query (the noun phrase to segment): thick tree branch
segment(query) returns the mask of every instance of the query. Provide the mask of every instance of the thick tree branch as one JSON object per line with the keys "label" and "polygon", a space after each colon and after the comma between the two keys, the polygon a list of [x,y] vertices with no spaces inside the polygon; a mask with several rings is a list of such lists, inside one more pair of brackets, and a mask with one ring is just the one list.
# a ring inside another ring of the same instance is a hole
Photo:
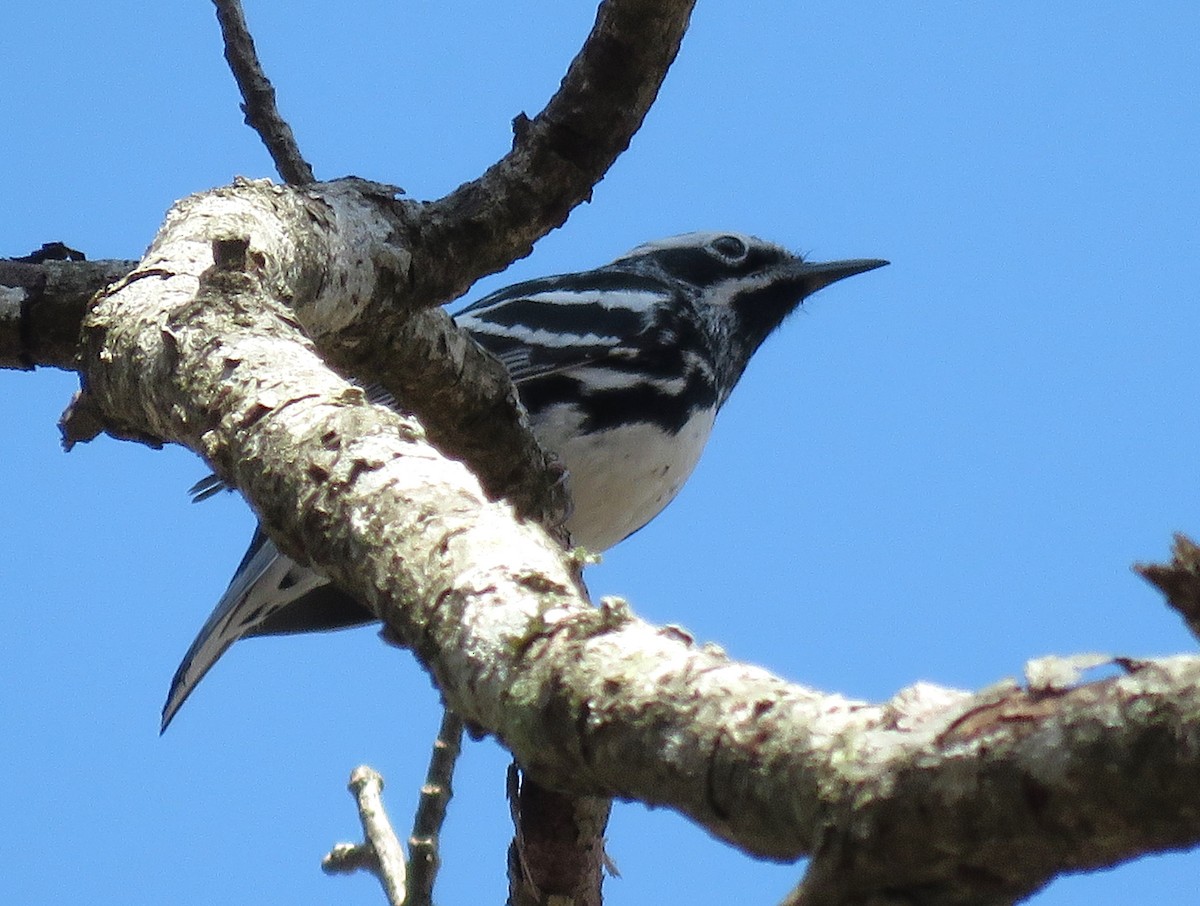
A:
{"label": "thick tree branch", "polygon": [[[209,254],[210,231],[259,236],[259,254],[269,270],[269,279],[312,335],[326,339],[327,358],[361,381],[381,383],[421,419],[432,441],[449,456],[468,463],[492,498],[508,498],[521,514],[550,526],[559,525],[568,505],[559,470],[549,463],[528,430],[506,370],[459,331],[445,312],[437,308],[406,318],[395,311],[377,321],[376,339],[396,350],[383,370],[357,358],[355,346],[327,339],[346,323],[343,307],[355,313],[395,291],[397,273],[407,269],[407,259],[389,244],[394,221],[380,205],[376,186],[353,179],[295,190],[265,182],[239,180],[235,185],[183,200],[168,214],[168,224],[175,228],[188,221],[187,243],[199,244]],[[0,261],[0,367],[25,368],[40,365],[74,368],[81,320],[88,297],[120,278],[139,279],[166,274],[152,254],[132,276],[133,261],[19,263]]]}
{"label": "thick tree branch", "polygon": [[247,26],[240,0],[214,0],[225,48],[225,58],[234,76],[243,100],[242,109],[245,115],[245,122],[257,132],[267,149],[281,178],[291,185],[304,185],[315,181],[313,170],[301,153],[290,126],[281,116],[276,105],[275,91],[260,64],[252,37]]}
{"label": "thick tree branch", "polygon": [[376,406],[322,365],[280,302],[278,274],[304,275],[305,267],[250,228],[251,241],[199,242],[195,216],[173,217],[143,263],[126,281],[98,299],[85,327],[87,388],[101,411],[122,430],[187,444],[210,458],[243,489],[284,551],[303,556],[376,611],[434,674],[447,700],[470,724],[497,735],[539,783],[575,796],[621,796],[674,807],[750,853],[783,860],[814,852],[814,869],[799,902],[865,902],[882,886],[920,892],[924,902],[1001,902],[1036,888],[1058,870],[1091,867],[1200,839],[1194,811],[1200,799],[1200,735],[1200,659],[1128,665],[1130,675],[1073,689],[999,687],[976,696],[921,687],[876,707],[801,688],[633,618],[618,601],[593,610],[574,585],[574,564],[537,526],[515,520],[509,507],[490,501],[469,473],[428,447],[417,424]]}
{"label": "thick tree branch", "polygon": [[854,793],[828,816],[817,842],[807,878],[787,902],[793,906],[898,902],[981,906],[1012,903],[1033,893],[1057,874],[1109,866],[1145,853],[1194,846],[1200,838],[1200,790],[1197,693],[1200,689],[1200,659],[1179,657],[1155,662],[1123,662],[1129,676],[1067,689],[1033,691],[1007,684],[965,699],[940,713],[917,716],[899,714],[896,725],[871,736],[917,733],[914,742],[933,729],[923,744],[877,773],[862,773]]}
{"label": "thick tree branch", "polygon": [[80,327],[87,303],[93,294],[128,273],[136,265],[135,261],[45,261],[37,264],[0,258],[0,368],[28,370],[41,365],[74,370],[78,351]]}

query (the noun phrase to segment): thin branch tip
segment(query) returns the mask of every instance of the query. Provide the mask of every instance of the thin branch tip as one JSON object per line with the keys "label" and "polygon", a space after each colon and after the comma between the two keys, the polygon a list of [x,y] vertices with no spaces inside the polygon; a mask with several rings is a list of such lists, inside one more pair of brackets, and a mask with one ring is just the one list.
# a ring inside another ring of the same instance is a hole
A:
{"label": "thin branch tip", "polygon": [[405,906],[407,894],[407,865],[398,840],[392,828],[382,802],[383,777],[371,767],[363,765],[352,770],[347,786],[355,797],[364,834],[364,842],[360,844],[341,843],[334,845],[322,860],[322,870],[328,874],[346,874],[361,870],[370,872],[380,881],[390,906]]}
{"label": "thin branch tip", "polygon": [[1180,614],[1193,636],[1200,641],[1200,548],[1189,537],[1177,532],[1173,541],[1171,562],[1166,564],[1135,563],[1133,570],[1162,593],[1170,607]]}
{"label": "thin branch tip", "polygon": [[281,178],[290,185],[305,185],[316,181],[312,167],[303,157],[290,126],[281,116],[276,103],[275,91],[262,67],[239,0],[214,0],[225,48],[225,56],[243,99],[242,106],[246,123],[257,132],[267,149]]}

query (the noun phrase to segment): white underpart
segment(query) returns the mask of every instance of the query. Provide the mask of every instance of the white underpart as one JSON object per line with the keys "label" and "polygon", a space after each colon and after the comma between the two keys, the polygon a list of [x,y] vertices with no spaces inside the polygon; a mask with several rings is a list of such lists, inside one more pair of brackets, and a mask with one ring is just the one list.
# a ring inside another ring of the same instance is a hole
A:
{"label": "white underpart", "polygon": [[715,410],[703,410],[692,417],[677,435],[669,435],[654,424],[636,423],[590,435],[579,434],[579,420],[565,407],[554,407],[540,414],[535,432],[544,448],[554,450],[567,471],[567,485],[575,508],[567,524],[573,543],[593,551],[604,551],[652,520],[676,495],[695,468],[713,426]]}

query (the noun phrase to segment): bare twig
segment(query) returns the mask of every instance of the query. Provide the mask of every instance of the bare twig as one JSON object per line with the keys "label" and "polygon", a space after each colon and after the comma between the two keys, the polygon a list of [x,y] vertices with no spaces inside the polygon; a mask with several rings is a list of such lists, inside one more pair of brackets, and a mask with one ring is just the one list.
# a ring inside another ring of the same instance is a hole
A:
{"label": "bare twig", "polygon": [[444,711],[442,722],[432,750],[426,781],[422,787],[412,833],[409,839],[409,906],[427,906],[432,903],[432,893],[440,863],[438,839],[452,794],[452,779],[455,765],[460,752],[463,729],[463,721],[447,707]]}
{"label": "bare twig", "polygon": [[575,206],[591,197],[592,190],[638,130],[678,52],[695,0],[606,0],[600,4],[593,29],[546,107],[532,119],[522,113],[515,117],[513,150],[477,179],[467,182],[440,200],[414,207],[413,234],[414,266],[407,294],[410,304],[423,305],[459,297],[479,277],[499,271],[518,258],[529,254],[535,241],[562,224]]}
{"label": "bare twig", "polygon": [[262,68],[239,0],[214,0],[225,46],[225,57],[234,76],[243,99],[241,107],[245,115],[245,122],[258,133],[265,145],[281,178],[289,184],[304,185],[315,181],[313,170],[303,157],[290,127],[280,114],[276,105],[274,89]]}
{"label": "bare twig", "polygon": [[322,859],[322,868],[329,874],[366,870],[375,874],[383,887],[390,906],[406,906],[406,865],[401,845],[392,828],[382,802],[383,778],[369,766],[361,766],[352,771],[348,789],[355,795],[365,840],[363,844],[338,844]]}
{"label": "bare twig", "polygon": [[366,871],[377,876],[379,863],[375,851],[367,844],[336,843],[322,861],[322,869],[328,874],[349,874],[359,871]]}
{"label": "bare twig", "polygon": [[1200,548],[1183,534],[1175,534],[1172,554],[1172,562],[1168,564],[1135,564],[1134,570],[1163,593],[1169,605],[1181,615],[1194,636],[1200,640]]}

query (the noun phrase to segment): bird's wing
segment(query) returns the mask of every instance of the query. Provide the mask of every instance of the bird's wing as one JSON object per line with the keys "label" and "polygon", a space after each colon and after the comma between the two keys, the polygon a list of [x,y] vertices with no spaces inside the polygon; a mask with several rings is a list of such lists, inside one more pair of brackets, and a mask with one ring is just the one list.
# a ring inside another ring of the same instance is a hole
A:
{"label": "bird's wing", "polygon": [[657,279],[602,268],[595,271],[544,278],[511,286],[485,297],[457,313],[454,319],[482,346],[502,362],[517,386],[526,381],[610,358],[632,358],[637,352],[637,338],[650,329],[670,298],[670,291]]}

